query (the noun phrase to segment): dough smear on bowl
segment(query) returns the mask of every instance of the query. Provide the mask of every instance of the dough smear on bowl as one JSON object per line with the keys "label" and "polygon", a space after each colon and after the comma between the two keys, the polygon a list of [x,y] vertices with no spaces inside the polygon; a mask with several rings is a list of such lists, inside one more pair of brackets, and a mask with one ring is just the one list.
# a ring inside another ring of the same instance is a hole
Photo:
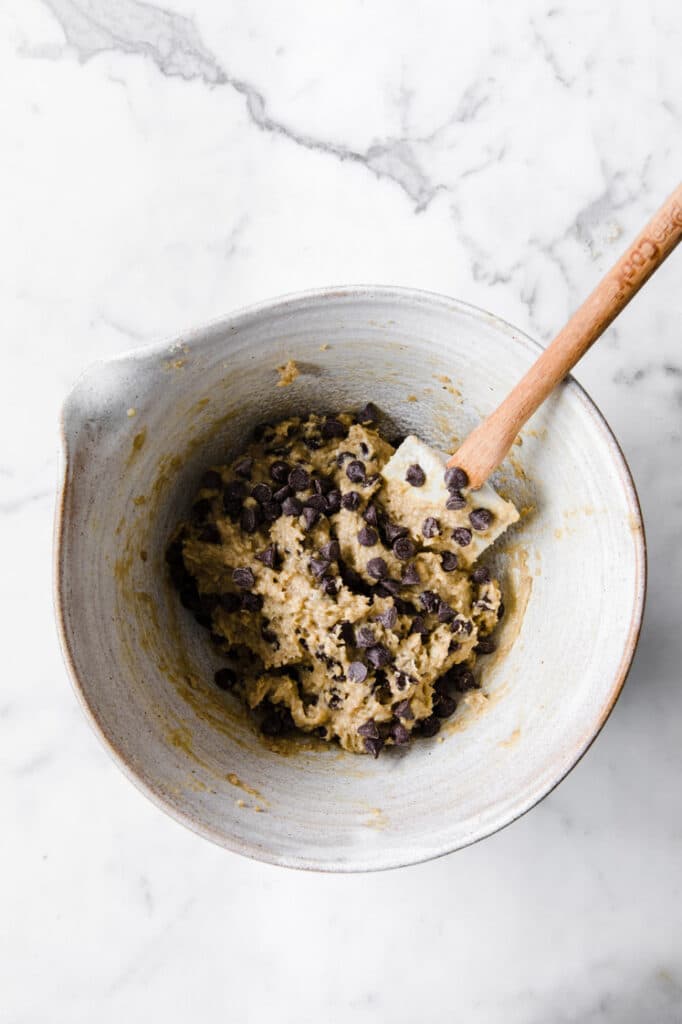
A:
{"label": "dough smear on bowl", "polygon": [[[252,443],[229,465],[213,467],[204,475],[188,520],[180,524],[166,553],[171,575],[182,602],[208,630],[226,661],[214,680],[222,689],[234,689],[257,714],[263,733],[277,736],[295,728],[338,743],[350,752],[378,754],[385,745],[407,745],[413,736],[433,736],[456,708],[457,694],[478,685],[472,672],[477,656],[495,649],[490,635],[504,612],[499,585],[484,566],[474,567],[473,558],[519,515],[513,505],[498,498],[484,507],[456,470],[444,477],[442,464],[424,458],[405,467],[405,473],[381,475],[396,449],[376,430],[377,410],[370,404],[359,413],[291,419],[258,430]],[[429,500],[416,501],[417,490]]]}

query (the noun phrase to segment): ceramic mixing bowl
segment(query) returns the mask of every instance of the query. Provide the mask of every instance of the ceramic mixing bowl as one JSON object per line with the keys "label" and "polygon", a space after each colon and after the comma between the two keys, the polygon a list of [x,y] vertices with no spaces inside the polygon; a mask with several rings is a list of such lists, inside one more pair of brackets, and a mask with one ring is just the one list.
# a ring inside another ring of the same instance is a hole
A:
{"label": "ceramic mixing bowl", "polygon": [[[57,527],[56,594],[62,643],[77,695],[94,729],[131,780],[159,806],[198,833],[231,850],[282,865],[338,871],[377,869],[409,864],[458,849],[492,833],[532,807],[564,777],[596,736],[616,701],[636,646],[646,586],[644,544],[638,500],[624,459],[602,416],[576,382],[568,380],[532,420],[494,482],[521,509],[521,520],[490,553],[504,586],[507,611],[497,653],[482,661],[483,690],[462,703],[438,737],[384,752],[378,760],[308,743],[265,741],[235,697],[217,691],[211,679],[220,662],[212,645],[170,587],[163,555],[172,529],[188,509],[205,467],[235,455],[257,423],[308,411],[353,409],[371,400],[391,416],[399,433],[413,432],[447,450],[498,403],[538,354],[538,345],[496,317],[448,298],[397,288],[347,288],[315,292],[263,304],[161,345],[95,365],[78,381],[63,411],[64,473]],[[278,367],[294,359],[300,375],[281,387]]]}

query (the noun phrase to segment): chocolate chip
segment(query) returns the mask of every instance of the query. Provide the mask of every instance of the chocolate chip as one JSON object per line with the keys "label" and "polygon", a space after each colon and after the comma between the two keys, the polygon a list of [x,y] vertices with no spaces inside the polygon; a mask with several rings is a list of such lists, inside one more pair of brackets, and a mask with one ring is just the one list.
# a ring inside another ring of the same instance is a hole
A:
{"label": "chocolate chip", "polygon": [[214,677],[215,684],[222,690],[231,690],[238,680],[236,674],[231,668],[221,668],[215,672]]}
{"label": "chocolate chip", "polygon": [[445,694],[439,694],[437,698],[434,702],[434,711],[437,717],[441,719],[450,717],[456,709],[456,701],[451,697]]}
{"label": "chocolate chip", "polygon": [[380,580],[384,579],[388,573],[388,568],[384,559],[380,557],[376,557],[369,560],[367,564],[367,571],[370,576],[375,579]]}
{"label": "chocolate chip", "polygon": [[469,519],[474,529],[478,531],[486,531],[491,525],[494,518],[493,514],[489,509],[481,508],[473,510],[469,515]]}
{"label": "chocolate chip", "polygon": [[409,532],[407,528],[387,521],[384,524],[383,528],[387,544],[392,545],[398,538],[405,537]]}
{"label": "chocolate chip", "polygon": [[360,451],[363,456],[366,457],[369,455],[370,450],[366,442],[362,441],[360,443]]}
{"label": "chocolate chip", "polygon": [[327,514],[330,515],[339,511],[341,507],[342,501],[341,491],[333,489],[326,494],[327,506]]}
{"label": "chocolate chip", "polygon": [[346,461],[351,460],[355,457],[354,453],[346,450],[341,452],[337,454],[336,459],[336,463],[341,469]]}
{"label": "chocolate chip", "polygon": [[310,487],[310,476],[303,466],[296,466],[290,471],[288,478],[288,483],[294,492],[304,491]]}
{"label": "chocolate chip", "polygon": [[471,574],[472,582],[479,584],[489,583],[491,578],[489,569],[484,566],[478,566]]}
{"label": "chocolate chip", "polygon": [[446,509],[451,510],[460,510],[466,506],[466,499],[458,492],[452,492],[446,502]]}
{"label": "chocolate chip", "polygon": [[250,457],[243,457],[234,465],[233,470],[236,474],[247,479],[250,479],[254,460]]}
{"label": "chocolate chip", "polygon": [[392,606],[376,616],[376,620],[380,622],[386,629],[393,629],[397,622],[398,613],[396,607]]}
{"label": "chocolate chip", "polygon": [[357,647],[364,648],[372,647],[376,642],[376,637],[374,631],[368,626],[362,626],[357,631],[355,643]]}
{"label": "chocolate chip", "polygon": [[327,418],[322,424],[320,430],[322,437],[328,440],[335,438],[345,438],[347,433],[347,429],[339,420],[332,418]]}
{"label": "chocolate chip", "polygon": [[357,731],[360,736],[368,738],[378,738],[380,734],[378,727],[374,720],[370,719],[358,727]]}
{"label": "chocolate chip", "polygon": [[[476,680],[472,672],[464,666],[456,665],[451,672],[451,676],[455,686],[459,692],[464,692],[470,689],[477,688]],[[455,674],[454,670],[458,670]]]}
{"label": "chocolate chip", "polygon": [[240,522],[241,528],[245,533],[250,534],[255,533],[263,519],[263,515],[259,506],[248,506],[243,508]]}
{"label": "chocolate chip", "polygon": [[311,558],[308,564],[308,567],[313,576],[319,579],[323,577],[325,573],[330,567],[330,563],[325,559],[321,559]]}
{"label": "chocolate chip", "polygon": [[312,527],[316,524],[320,517],[320,512],[314,508],[306,507],[303,510],[304,528],[306,532],[312,529]]}
{"label": "chocolate chip", "polygon": [[409,682],[408,678],[404,673],[398,672],[396,676],[395,682],[397,689],[401,691],[407,688]]}
{"label": "chocolate chip", "polygon": [[400,582],[391,578],[387,578],[374,585],[374,592],[379,596],[385,597],[389,596],[396,597],[400,592],[401,586]]}
{"label": "chocolate chip", "polygon": [[429,516],[425,519],[422,525],[422,534],[424,538],[430,539],[440,534],[440,528],[439,521],[434,517]]}
{"label": "chocolate chip", "polygon": [[375,738],[364,738],[363,743],[367,752],[371,754],[376,760],[383,748],[385,741],[381,738],[373,739]]}
{"label": "chocolate chip", "polygon": [[269,470],[272,480],[276,483],[280,484],[285,484],[288,482],[288,478],[290,471],[290,466],[285,462],[281,460],[277,460],[272,463]]}
{"label": "chocolate chip", "polygon": [[393,553],[400,561],[405,561],[413,557],[416,551],[415,545],[409,537],[404,536],[398,538],[393,545]]}
{"label": "chocolate chip", "polygon": [[447,602],[441,601],[438,607],[438,611],[437,613],[439,622],[444,623],[452,621],[455,617],[455,612]]}
{"label": "chocolate chip", "polygon": [[245,590],[241,597],[241,606],[243,610],[251,612],[256,612],[261,610],[263,606],[263,598],[260,594],[256,594]]}
{"label": "chocolate chip", "polygon": [[353,511],[357,510],[361,502],[360,494],[356,491],[352,490],[342,495],[341,500],[341,504],[343,508]]}
{"label": "chocolate chip", "polygon": [[325,496],[321,494],[312,494],[305,502],[305,506],[312,509],[315,509],[318,513],[323,514],[327,512],[327,500]]}
{"label": "chocolate chip", "polygon": [[346,474],[349,480],[353,482],[364,482],[366,478],[366,469],[365,465],[362,461],[354,459],[346,466]]}
{"label": "chocolate chip", "polygon": [[467,473],[462,469],[458,467],[451,467],[446,470],[444,476],[445,484],[448,489],[457,489],[457,490],[468,485],[469,479]]}
{"label": "chocolate chip", "polygon": [[505,606],[501,600],[498,607],[497,616],[498,621],[504,617],[505,611]]}
{"label": "chocolate chip", "polygon": [[273,500],[281,504],[286,498],[291,496],[292,492],[290,487],[286,484],[275,491],[273,495]]}
{"label": "chocolate chip", "polygon": [[363,514],[363,519],[370,525],[376,527],[379,525],[379,517],[377,507],[373,504],[369,504]]}
{"label": "chocolate chip", "polygon": [[391,656],[389,650],[384,646],[379,644],[367,649],[366,657],[370,664],[375,668],[380,668],[390,664]]}
{"label": "chocolate chip", "polygon": [[403,569],[401,577],[401,581],[404,586],[410,586],[418,584],[420,582],[420,578],[416,565],[410,564]]}
{"label": "chocolate chip", "polygon": [[313,435],[303,438],[303,443],[308,449],[313,451],[321,449],[323,443],[321,439]]}
{"label": "chocolate chip", "polygon": [[481,637],[478,641],[475,648],[476,653],[480,655],[485,655],[493,653],[496,650],[497,646],[494,640],[489,637]]}
{"label": "chocolate chip", "polygon": [[409,632],[410,635],[417,634],[423,637],[428,637],[428,630],[422,615],[416,615],[413,620]]}
{"label": "chocolate chip", "polygon": [[394,722],[391,728],[391,735],[393,738],[393,742],[399,747],[403,747],[410,742],[410,733],[401,722]]}
{"label": "chocolate chip", "polygon": [[414,719],[414,716],[409,699],[404,699],[393,704],[392,709],[394,713],[397,717],[402,718],[409,721]]}
{"label": "chocolate chip", "polygon": [[368,675],[368,671],[365,665],[361,662],[357,661],[353,661],[349,665],[347,673],[347,677],[350,682],[356,683],[360,683],[364,682]]}
{"label": "chocolate chip", "polygon": [[224,497],[224,501],[243,501],[247,494],[247,487],[243,480],[233,480],[225,484],[223,495]]}
{"label": "chocolate chip", "polygon": [[254,556],[267,568],[274,569],[277,563],[278,557],[276,545],[273,543],[267,546],[263,551]]}
{"label": "chocolate chip", "polygon": [[216,470],[207,470],[202,477],[200,486],[207,489],[216,490],[222,488],[222,477]]}
{"label": "chocolate chip", "polygon": [[423,486],[426,480],[426,476],[422,468],[417,464],[411,464],[406,471],[405,480],[415,487],[419,487]]}
{"label": "chocolate chip", "polygon": [[357,421],[361,424],[366,425],[370,425],[376,422],[379,416],[379,412],[376,406],[372,402],[368,402],[365,407],[358,412],[357,417]]}
{"label": "chocolate chip", "polygon": [[439,694],[449,695],[451,686],[453,685],[454,681],[449,672],[447,672],[435,681],[433,685],[434,690]]}
{"label": "chocolate chip", "polygon": [[297,498],[293,496],[289,496],[282,504],[282,510],[284,515],[291,516],[299,516],[303,509],[302,502]]}
{"label": "chocolate chip", "polygon": [[342,704],[342,699],[338,692],[332,692],[327,699],[327,704],[330,709],[335,710],[339,708]]}
{"label": "chocolate chip", "polygon": [[440,731],[441,725],[439,718],[435,715],[432,715],[420,721],[418,730],[420,735],[428,738],[435,736]]}
{"label": "chocolate chip", "polygon": [[267,483],[258,483],[251,489],[251,496],[261,505],[271,501],[273,496],[272,488]]}
{"label": "chocolate chip", "polygon": [[448,551],[443,551],[441,554],[441,566],[444,572],[448,573],[456,570],[458,566],[458,557],[454,552]]}
{"label": "chocolate chip", "polygon": [[375,529],[371,527],[362,527],[356,536],[360,544],[365,547],[371,547],[376,545],[378,541],[378,535]]}
{"label": "chocolate chip", "polygon": [[334,597],[337,595],[338,589],[336,581],[332,578],[324,578],[322,581],[322,591],[329,596]]}
{"label": "chocolate chip", "polygon": [[262,508],[263,518],[266,522],[274,522],[282,515],[282,505],[275,501],[266,503]]}
{"label": "chocolate chip", "polygon": [[205,543],[214,544],[220,544],[222,539],[219,529],[215,523],[207,523],[201,530],[199,534],[199,540]]}
{"label": "chocolate chip", "polygon": [[462,527],[455,527],[452,532],[452,537],[460,546],[464,547],[470,544],[472,537],[472,533],[468,528]]}
{"label": "chocolate chip", "polygon": [[331,540],[320,548],[320,553],[322,557],[330,561],[330,562],[335,561],[340,557],[340,547],[338,541],[334,540]]}
{"label": "chocolate chip", "polygon": [[233,570],[232,575],[233,582],[242,589],[247,589],[251,587],[255,584],[255,576],[250,567],[238,567]]}
{"label": "chocolate chip", "polygon": [[240,606],[240,599],[238,595],[234,593],[228,592],[220,595],[220,606],[226,613],[232,613],[238,610]]}
{"label": "chocolate chip", "polygon": [[440,599],[438,594],[431,590],[424,590],[419,596],[420,603],[426,612],[433,613],[437,611],[440,603]]}
{"label": "chocolate chip", "polygon": [[326,476],[320,476],[313,478],[313,487],[316,494],[322,495],[326,495],[333,489],[334,485],[333,480]]}

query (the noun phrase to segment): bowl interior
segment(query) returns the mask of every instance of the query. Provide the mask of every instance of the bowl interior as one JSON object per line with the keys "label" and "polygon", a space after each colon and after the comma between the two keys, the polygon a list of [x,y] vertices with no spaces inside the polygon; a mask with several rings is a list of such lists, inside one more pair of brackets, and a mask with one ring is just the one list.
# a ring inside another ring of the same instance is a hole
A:
{"label": "bowl interior", "polygon": [[[347,409],[374,400],[401,432],[412,431],[446,450],[499,401],[538,354],[529,339],[485,313],[440,297],[397,290],[348,289],[293,298],[248,311],[166,346],[91,368],[70,396],[64,414],[66,456],[57,573],[63,640],[79,696],[109,747],[136,783],[179,820],[230,849],[278,863],[338,870],[381,868],[418,861],[465,845],[509,822],[540,799],[572,766],[601,726],[615,701],[636,643],[644,589],[643,546],[638,506],[626,466],[604,422],[579,387],[569,380],[535,417],[494,482],[522,511],[521,521],[490,553],[504,584],[507,612],[498,653],[482,661],[483,694],[465,702],[439,737],[371,759],[304,743],[266,744],[233,696],[218,693],[210,681],[221,660],[168,585],[163,554],[169,535],[190,504],[204,467],[236,453],[256,423],[300,412]],[[292,383],[278,388],[277,367],[294,358],[301,373]]]}

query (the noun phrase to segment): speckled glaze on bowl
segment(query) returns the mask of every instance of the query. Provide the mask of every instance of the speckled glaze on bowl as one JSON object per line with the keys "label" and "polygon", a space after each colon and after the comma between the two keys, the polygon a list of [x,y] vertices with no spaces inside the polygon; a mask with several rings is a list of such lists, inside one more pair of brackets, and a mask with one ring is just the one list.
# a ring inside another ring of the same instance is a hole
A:
{"label": "speckled glaze on bowl", "polygon": [[[233,851],[282,865],[336,871],[381,869],[417,862],[461,848],[500,829],[534,805],[565,776],[597,734],[617,700],[636,646],[645,598],[645,546],[637,497],[623,455],[599,412],[578,385],[569,379],[538,413],[495,482],[523,510],[521,520],[491,555],[504,581],[508,608],[499,649],[483,667],[484,694],[460,709],[438,738],[384,753],[378,760],[292,743],[283,752],[265,744],[234,697],[217,692],[210,680],[219,662],[206,637],[169,588],[163,554],[171,530],[186,510],[205,466],[234,454],[256,422],[311,410],[353,408],[371,399],[391,414],[397,426],[446,449],[492,409],[538,354],[538,346],[520,332],[485,312],[444,297],[402,289],[351,287],[310,293],[269,302],[182,336],[179,341],[94,365],[79,381],[63,407],[64,473],[56,536],[56,597],[62,644],[75,689],[88,718],[123,770],[160,807],[197,832]],[[277,388],[277,367],[293,357],[302,372],[291,385]]]}

